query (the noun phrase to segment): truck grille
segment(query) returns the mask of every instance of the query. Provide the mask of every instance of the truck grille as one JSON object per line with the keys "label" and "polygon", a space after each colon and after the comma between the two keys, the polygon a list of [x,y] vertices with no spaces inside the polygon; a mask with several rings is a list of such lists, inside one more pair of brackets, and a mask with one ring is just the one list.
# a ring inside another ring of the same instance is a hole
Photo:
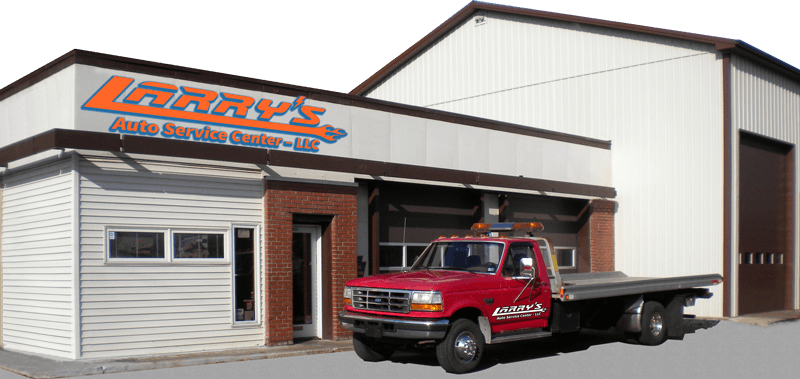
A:
{"label": "truck grille", "polygon": [[408,313],[411,294],[411,291],[395,290],[368,288],[353,288],[352,293],[352,306],[356,309],[390,312],[401,313]]}

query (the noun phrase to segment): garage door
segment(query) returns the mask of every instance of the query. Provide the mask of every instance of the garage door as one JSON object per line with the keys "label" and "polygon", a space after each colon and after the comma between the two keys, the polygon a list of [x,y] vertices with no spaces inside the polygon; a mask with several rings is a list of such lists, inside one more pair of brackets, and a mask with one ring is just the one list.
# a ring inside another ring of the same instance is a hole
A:
{"label": "garage door", "polygon": [[738,283],[739,297],[739,314],[746,314],[788,309],[792,276],[790,271],[793,248],[792,234],[793,228],[793,178],[792,151],[791,146],[742,132],[740,140],[739,159],[739,279]]}

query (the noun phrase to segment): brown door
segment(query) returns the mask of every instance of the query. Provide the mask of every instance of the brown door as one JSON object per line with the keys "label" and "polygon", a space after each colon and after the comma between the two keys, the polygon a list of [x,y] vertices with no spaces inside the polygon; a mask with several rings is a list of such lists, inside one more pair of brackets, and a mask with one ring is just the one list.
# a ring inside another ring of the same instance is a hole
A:
{"label": "brown door", "polygon": [[739,296],[739,314],[746,314],[788,309],[792,276],[790,271],[793,248],[792,232],[793,228],[793,168],[790,146],[746,133],[741,133],[739,161],[739,276],[738,284]]}

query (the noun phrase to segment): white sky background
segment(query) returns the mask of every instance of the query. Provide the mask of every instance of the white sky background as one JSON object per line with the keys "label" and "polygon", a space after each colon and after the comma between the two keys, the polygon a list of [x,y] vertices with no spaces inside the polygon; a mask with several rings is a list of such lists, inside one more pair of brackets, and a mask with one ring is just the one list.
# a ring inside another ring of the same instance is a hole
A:
{"label": "white sky background", "polygon": [[[80,1],[0,0],[0,89],[73,49],[80,49],[169,64],[346,93],[351,90],[468,4],[468,0],[414,0],[242,1],[236,0],[214,1]],[[497,0],[500,4],[742,40],[800,69],[800,49],[797,45],[800,22],[797,17],[800,1],[706,1],[554,0]]]}

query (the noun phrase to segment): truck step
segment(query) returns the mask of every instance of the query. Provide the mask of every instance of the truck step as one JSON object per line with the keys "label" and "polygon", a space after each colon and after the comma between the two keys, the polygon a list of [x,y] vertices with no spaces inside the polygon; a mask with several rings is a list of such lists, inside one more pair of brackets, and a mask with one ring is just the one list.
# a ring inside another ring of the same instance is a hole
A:
{"label": "truck step", "polygon": [[493,344],[509,342],[542,338],[548,337],[552,336],[552,332],[539,330],[528,333],[512,334],[510,335],[494,334],[491,339],[491,344]]}

